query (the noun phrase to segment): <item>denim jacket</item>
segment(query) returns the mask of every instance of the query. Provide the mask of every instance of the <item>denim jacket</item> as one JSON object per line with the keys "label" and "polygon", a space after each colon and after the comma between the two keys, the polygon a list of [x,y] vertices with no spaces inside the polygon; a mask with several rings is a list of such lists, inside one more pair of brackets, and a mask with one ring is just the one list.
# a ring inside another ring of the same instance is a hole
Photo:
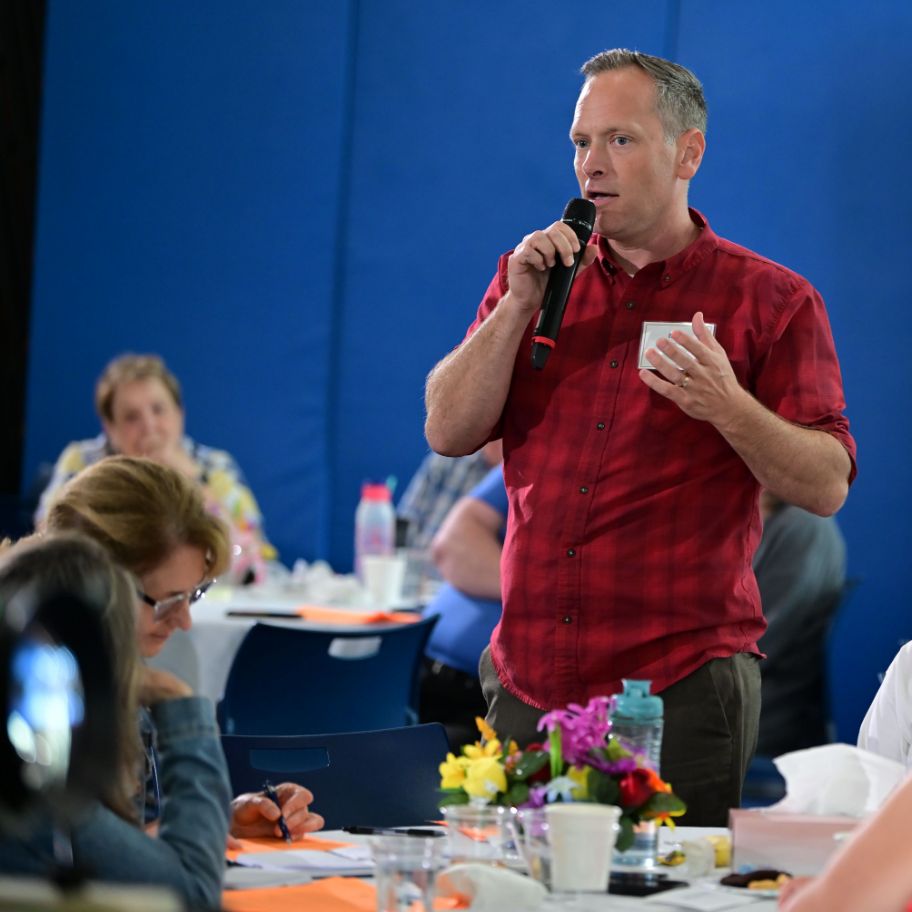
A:
{"label": "denim jacket", "polygon": [[[218,908],[220,904],[226,835],[228,831],[230,788],[211,701],[200,697],[189,697],[159,703],[150,710],[155,725],[162,799],[159,835],[154,839],[98,803],[71,831],[74,865],[94,880],[149,884],[171,888],[190,908]],[[52,829],[47,821],[26,839],[0,839],[0,873],[45,876],[54,868]]]}

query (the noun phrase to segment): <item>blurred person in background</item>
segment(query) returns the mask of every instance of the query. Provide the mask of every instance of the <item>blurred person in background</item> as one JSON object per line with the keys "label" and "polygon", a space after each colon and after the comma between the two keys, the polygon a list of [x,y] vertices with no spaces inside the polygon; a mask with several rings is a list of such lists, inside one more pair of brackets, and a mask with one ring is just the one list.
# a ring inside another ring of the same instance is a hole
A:
{"label": "blurred person in background", "polygon": [[51,479],[41,496],[35,516],[36,526],[40,528],[53,499],[64,484],[88,467],[113,454],[148,458],[176,470],[198,485],[208,509],[228,524],[232,535],[234,579],[238,582],[263,581],[268,562],[276,560],[277,552],[265,538],[261,513],[238,465],[228,452],[199,444],[184,434],[185,415],[180,384],[157,355],[124,354],[108,363],[96,385],[95,405],[103,431],[96,438],[69,443],[56,461]]}
{"label": "blurred person in background", "polygon": [[[161,886],[171,889],[192,908],[217,908],[220,902],[230,791],[211,700],[194,696],[185,684],[167,673],[143,668],[138,658],[134,586],[126,573],[115,565],[101,546],[82,536],[65,533],[33,537],[7,549],[0,557],[0,616],[14,598],[27,592],[36,604],[64,594],[78,599],[100,616],[117,691],[115,718],[111,720],[114,775],[103,793],[63,832],[71,844],[73,869],[94,880]],[[22,823],[15,833],[0,834],[0,873],[48,879],[58,874],[60,822],[48,811],[34,813],[29,827]],[[135,798],[139,794],[142,750],[136,723],[139,700],[148,708],[157,730],[160,770],[170,798],[163,808],[158,839],[146,834],[142,826],[142,811]]]}
{"label": "blurred person in background", "polygon": [[[191,605],[200,599],[216,577],[229,566],[229,538],[224,524],[205,509],[199,487],[175,470],[148,459],[114,456],[93,465],[74,478],[52,502],[45,524],[49,531],[78,531],[103,545],[118,564],[131,573],[135,580],[138,609],[137,637],[140,655],[147,659],[158,654],[174,631],[191,629]],[[231,833],[234,838],[281,835],[277,822],[281,812],[294,839],[323,827],[323,818],[308,809],[313,797],[308,790],[290,782],[276,786],[281,808],[262,794],[240,794],[232,803]],[[146,755],[146,823],[153,823],[159,818],[167,783],[162,781],[155,744],[154,721],[143,711],[141,723]]]}
{"label": "blurred person in background", "polygon": [[845,583],[846,545],[835,518],[818,516],[783,501],[764,489],[759,496],[763,524],[762,537],[752,562],[768,627],[757,645],[768,656],[761,664],[761,707],[757,754],[770,757],[828,742],[829,711],[826,682],[826,644],[831,622],[838,608]]}
{"label": "blurred person in background", "polygon": [[503,457],[501,441],[497,440],[486,445],[475,453],[460,457],[446,457],[433,452],[427,454],[409,483],[397,506],[397,517],[408,523],[405,545],[413,549],[427,550],[442,524],[458,500],[469,493],[488,473],[492,467],[500,464]]}
{"label": "blurred person in background", "polygon": [[484,716],[487,710],[478,673],[479,659],[501,614],[500,560],[507,519],[508,507],[502,467],[499,463],[465,496],[456,503],[432,541],[431,553],[444,582],[423,614],[439,617],[426,646],[420,689],[419,716],[422,722],[438,721],[444,724],[453,750],[477,738],[475,716]]}

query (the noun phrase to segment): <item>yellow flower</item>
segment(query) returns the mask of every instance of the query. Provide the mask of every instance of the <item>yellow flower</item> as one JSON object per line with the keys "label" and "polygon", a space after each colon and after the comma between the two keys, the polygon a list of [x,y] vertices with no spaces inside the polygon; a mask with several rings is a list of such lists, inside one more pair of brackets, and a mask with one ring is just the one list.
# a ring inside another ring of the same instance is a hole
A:
{"label": "yellow flower", "polygon": [[492,727],[480,716],[476,716],[475,719],[476,726],[481,734],[483,740],[495,740],[498,736]]}
{"label": "yellow flower", "polygon": [[468,766],[468,760],[464,757],[456,757],[453,753],[448,753],[445,761],[439,765],[439,770],[441,777],[441,788],[446,789],[460,788],[464,784],[466,777],[466,770]]}
{"label": "yellow flower", "polygon": [[585,767],[579,767],[573,766],[568,769],[566,776],[575,783],[576,787],[573,792],[573,800],[582,801],[588,800],[589,796],[588,784],[589,780],[589,769]]}
{"label": "yellow flower", "polygon": [[500,758],[502,753],[500,742],[496,739],[481,743],[477,742],[472,745],[467,745],[463,747],[463,754],[468,758],[472,760],[477,760],[483,758]]}
{"label": "yellow flower", "polygon": [[464,791],[471,797],[492,798],[498,793],[506,791],[507,784],[504,770],[500,762],[495,757],[481,757],[469,763],[463,786]]}

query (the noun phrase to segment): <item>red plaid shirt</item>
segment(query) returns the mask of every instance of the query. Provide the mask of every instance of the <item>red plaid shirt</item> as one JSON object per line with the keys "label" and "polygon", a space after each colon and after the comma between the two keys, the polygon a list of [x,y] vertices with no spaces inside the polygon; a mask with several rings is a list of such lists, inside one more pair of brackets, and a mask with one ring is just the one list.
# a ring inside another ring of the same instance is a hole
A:
{"label": "red plaid shirt", "polygon": [[[845,417],[841,377],[823,301],[809,282],[785,268],[716,236],[700,214],[691,211],[702,233],[689,247],[666,261],[650,264],[631,277],[612,263],[605,241],[593,236],[601,255],[575,282],[555,350],[541,373],[530,368],[531,324],[520,347],[504,412],[494,436],[503,435],[510,513],[502,563],[504,615],[492,636],[492,659],[505,688],[533,706],[548,708],[619,691],[622,677],[649,678],[658,692],[712,659],[744,652],[759,654],[756,643],[766,626],[751,562],[761,531],[757,481],[713,425],[691,418],[642,383],[637,369],[642,322],[691,320],[697,309],[711,322],[741,384],[763,404],[787,420],[834,434],[854,460],[855,448]],[[505,253],[469,333],[481,323],[507,291],[507,257]]]}

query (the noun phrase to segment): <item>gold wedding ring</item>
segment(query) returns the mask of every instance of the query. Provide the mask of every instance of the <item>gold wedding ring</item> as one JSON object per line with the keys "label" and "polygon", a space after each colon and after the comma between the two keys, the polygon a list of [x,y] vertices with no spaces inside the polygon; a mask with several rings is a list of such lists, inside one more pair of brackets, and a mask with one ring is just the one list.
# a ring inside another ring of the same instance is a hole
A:
{"label": "gold wedding ring", "polygon": [[686,389],[691,379],[691,377],[687,371],[683,370],[680,380],[678,384],[682,389]]}

